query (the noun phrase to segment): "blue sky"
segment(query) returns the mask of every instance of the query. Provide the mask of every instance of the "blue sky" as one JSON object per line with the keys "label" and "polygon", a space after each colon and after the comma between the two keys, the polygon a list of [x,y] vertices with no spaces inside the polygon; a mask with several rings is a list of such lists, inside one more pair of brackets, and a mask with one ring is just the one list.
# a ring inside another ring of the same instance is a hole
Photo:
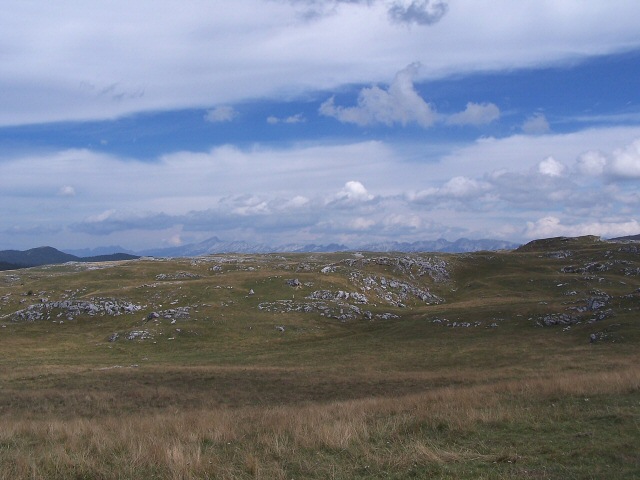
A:
{"label": "blue sky", "polygon": [[640,4],[634,1],[384,0],[240,0],[232,2],[141,1],[89,5],[85,2],[8,2],[0,27],[0,249],[50,245],[68,249],[118,244],[130,250],[179,245],[212,237],[274,244],[339,242],[354,246],[384,240],[412,241],[442,238],[500,238],[520,242],[547,236],[593,234],[607,237],[640,233],[640,35],[635,20],[640,17]]}

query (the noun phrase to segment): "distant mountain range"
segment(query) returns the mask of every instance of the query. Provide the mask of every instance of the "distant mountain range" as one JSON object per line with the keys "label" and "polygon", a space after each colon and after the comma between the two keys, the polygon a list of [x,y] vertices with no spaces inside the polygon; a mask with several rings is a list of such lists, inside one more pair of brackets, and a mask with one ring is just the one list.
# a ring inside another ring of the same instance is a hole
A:
{"label": "distant mountain range", "polygon": [[253,244],[242,241],[223,241],[215,236],[202,242],[174,247],[133,252],[117,246],[103,247],[92,249],[72,250],[63,252],[51,247],[40,247],[24,251],[12,250],[0,251],[0,270],[16,269],[51,264],[60,264],[68,262],[92,262],[134,259],[143,256],[168,257],[192,257],[201,255],[223,253],[301,253],[355,251],[396,252],[436,252],[459,253],[486,250],[506,250],[516,248],[520,245],[507,241],[487,239],[473,240],[462,238],[453,242],[442,239],[432,241],[404,242],[385,242],[362,245],[356,248],[340,244],[317,245],[313,244],[289,244],[278,246],[263,244]]}
{"label": "distant mountain range", "polygon": [[393,241],[367,244],[356,247],[339,244],[318,245],[314,244],[290,244],[275,246],[264,244],[253,244],[242,241],[223,241],[216,236],[199,243],[175,247],[137,252],[141,255],[172,257],[188,257],[208,254],[225,253],[302,253],[325,252],[353,251],[398,252],[439,252],[458,253],[485,250],[515,249],[520,245],[510,242],[490,239],[472,240],[462,238],[452,242],[442,239],[431,241],[421,241],[410,243]]}
{"label": "distant mountain range", "polygon": [[[519,244],[502,240],[488,239],[471,239],[461,238],[453,242],[444,239],[410,242],[398,242],[394,241],[371,243],[354,247],[336,243],[326,245],[308,244],[289,244],[278,246],[263,244],[254,244],[242,241],[224,241],[215,236],[202,242],[167,248],[146,250],[138,252],[131,251],[118,246],[101,247],[92,249],[69,250],[64,252],[51,247],[40,247],[24,251],[12,250],[0,251],[0,270],[16,269],[51,264],[59,264],[69,262],[93,262],[135,259],[141,256],[170,257],[191,257],[208,254],[231,253],[300,253],[358,251],[385,252],[429,252],[458,253],[482,251],[509,250],[519,248]],[[640,241],[640,235],[611,238],[610,241]]]}

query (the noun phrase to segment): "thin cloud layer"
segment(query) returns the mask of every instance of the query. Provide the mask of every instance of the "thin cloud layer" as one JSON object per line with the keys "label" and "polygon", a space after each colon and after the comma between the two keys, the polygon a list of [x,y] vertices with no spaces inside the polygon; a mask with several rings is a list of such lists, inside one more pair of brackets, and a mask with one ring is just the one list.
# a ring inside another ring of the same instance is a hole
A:
{"label": "thin cloud layer", "polygon": [[214,123],[224,122],[228,122],[233,120],[238,116],[238,112],[231,106],[225,106],[217,106],[212,109],[208,110],[204,117],[206,121]]}
{"label": "thin cloud layer", "polygon": [[[110,1],[96,4],[75,0],[60,3],[7,1],[0,22],[0,43],[3,47],[0,68],[0,126],[74,120],[105,119],[141,112],[227,105],[258,98],[271,98],[320,90],[329,91],[351,84],[373,84],[386,81],[400,66],[419,61],[422,67],[420,80],[492,70],[542,66],[582,57],[600,55],[640,47],[640,33],[635,20],[640,14],[640,6],[635,2],[541,2],[534,0],[459,0],[451,4],[438,0],[357,1],[299,2],[252,0],[235,0],[232,9],[220,2],[180,2],[173,0]],[[300,17],[300,8],[317,7],[327,12],[311,22]]]}
{"label": "thin cloud layer", "polygon": [[271,125],[284,124],[293,124],[304,123],[306,120],[302,113],[298,113],[290,116],[280,118],[276,116],[270,116],[266,118],[267,123]]}

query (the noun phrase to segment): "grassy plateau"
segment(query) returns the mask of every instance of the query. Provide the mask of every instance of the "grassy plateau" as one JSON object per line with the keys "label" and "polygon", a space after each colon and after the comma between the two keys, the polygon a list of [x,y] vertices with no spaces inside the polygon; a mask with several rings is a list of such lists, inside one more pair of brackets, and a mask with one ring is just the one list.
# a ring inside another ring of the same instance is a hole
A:
{"label": "grassy plateau", "polygon": [[593,237],[541,239],[514,251],[460,254],[350,253],[324,254],[216,255],[187,259],[142,259],[118,262],[67,264],[0,272],[0,478],[13,479],[543,479],[640,479],[640,243],[605,242]]}

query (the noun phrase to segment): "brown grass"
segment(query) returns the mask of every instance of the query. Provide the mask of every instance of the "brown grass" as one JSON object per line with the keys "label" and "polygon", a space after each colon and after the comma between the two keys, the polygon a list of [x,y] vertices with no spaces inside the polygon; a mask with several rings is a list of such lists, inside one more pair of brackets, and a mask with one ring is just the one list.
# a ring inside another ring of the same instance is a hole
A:
{"label": "brown grass", "polygon": [[[483,464],[518,461],[519,454],[516,450],[491,448],[481,444],[475,448],[447,443],[437,438],[437,431],[458,432],[462,437],[482,425],[506,424],[525,420],[533,425],[549,412],[540,406],[558,398],[627,394],[640,391],[640,367],[628,367],[620,371],[573,374],[561,374],[467,386],[444,387],[421,393],[396,397],[372,398],[299,406],[224,408],[201,410],[170,410],[148,414],[143,411],[132,414],[63,420],[2,417],[0,435],[0,478],[164,478],[179,479],[202,478],[289,478],[294,474],[316,478],[347,478],[351,475],[366,477],[366,471],[408,471],[415,465],[443,465],[476,462]],[[340,459],[338,470],[335,460]]]}

